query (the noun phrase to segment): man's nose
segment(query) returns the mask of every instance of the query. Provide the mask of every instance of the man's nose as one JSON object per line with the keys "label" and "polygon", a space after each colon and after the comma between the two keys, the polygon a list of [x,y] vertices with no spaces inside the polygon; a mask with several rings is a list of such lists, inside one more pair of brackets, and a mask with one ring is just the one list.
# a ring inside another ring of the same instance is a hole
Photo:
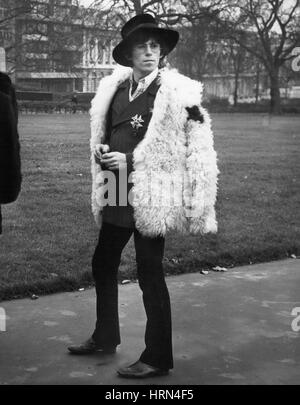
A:
{"label": "man's nose", "polygon": [[146,45],[146,54],[152,54],[152,49],[150,44],[148,45]]}

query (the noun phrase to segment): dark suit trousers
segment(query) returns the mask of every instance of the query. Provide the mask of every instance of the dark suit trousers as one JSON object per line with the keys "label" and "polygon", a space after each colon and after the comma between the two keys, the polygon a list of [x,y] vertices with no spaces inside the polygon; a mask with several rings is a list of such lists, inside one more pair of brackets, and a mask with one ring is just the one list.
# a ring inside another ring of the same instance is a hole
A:
{"label": "dark suit trousers", "polygon": [[97,320],[93,338],[100,346],[120,345],[120,336],[118,310],[118,293],[117,274],[122,252],[133,232],[136,255],[138,282],[143,294],[143,301],[147,317],[145,336],[145,349],[139,359],[147,364],[164,369],[173,368],[172,345],[171,316],[170,299],[164,276],[162,263],[165,241],[164,237],[145,237],[136,229],[121,227],[103,222],[92,262],[93,275],[95,280],[97,299]]}

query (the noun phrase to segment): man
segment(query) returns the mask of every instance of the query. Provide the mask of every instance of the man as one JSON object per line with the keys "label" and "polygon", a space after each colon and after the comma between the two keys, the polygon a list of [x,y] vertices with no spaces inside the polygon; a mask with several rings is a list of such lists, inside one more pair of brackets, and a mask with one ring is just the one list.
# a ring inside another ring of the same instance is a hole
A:
{"label": "man", "polygon": [[[92,208],[100,233],[92,264],[97,296],[97,321],[93,336],[81,345],[69,347],[71,353],[82,354],[98,351],[113,354],[120,343],[117,274],[122,251],[133,233],[135,246],[138,280],[143,293],[143,300],[147,317],[145,337],[145,349],[137,361],[127,367],[118,368],[119,377],[142,378],[167,374],[173,366],[170,299],[164,277],[162,263],[164,251],[165,235],[168,230],[176,229],[184,233],[197,233],[216,232],[217,226],[214,209],[218,171],[208,113],[201,106],[202,84],[171,70],[161,68],[163,59],[175,46],[179,37],[177,31],[160,28],[154,18],[147,13],[136,16],[126,23],[121,32],[123,40],[113,49],[113,56],[117,63],[126,67],[117,67],[112,75],[101,80],[97,93],[92,102],[91,115],[91,139],[93,187],[92,192]],[[162,203],[161,196],[169,197],[170,192],[159,186],[161,180],[170,181],[183,180],[172,196],[179,204]],[[116,184],[116,194],[110,194]]]}
{"label": "man", "polygon": [[7,204],[13,202],[17,199],[21,186],[21,173],[20,154],[19,135],[18,137],[17,122],[18,118],[16,97],[15,92],[10,79],[8,75],[0,71],[0,235],[2,232],[2,225],[1,204]]}
{"label": "man", "polygon": [[71,98],[71,102],[72,112],[74,115],[77,111],[78,99],[76,94],[73,94]]}

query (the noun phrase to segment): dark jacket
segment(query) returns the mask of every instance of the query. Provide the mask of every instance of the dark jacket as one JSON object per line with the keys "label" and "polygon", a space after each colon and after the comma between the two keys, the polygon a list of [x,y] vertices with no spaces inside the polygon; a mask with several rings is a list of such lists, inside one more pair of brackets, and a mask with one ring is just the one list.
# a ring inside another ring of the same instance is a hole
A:
{"label": "dark jacket", "polygon": [[[154,80],[144,92],[131,102],[129,102],[128,94],[129,90],[129,80],[127,80],[119,86],[111,104],[108,112],[105,143],[109,144],[111,152],[117,151],[126,154],[127,166],[127,171],[126,175],[127,179],[133,169],[132,165],[133,151],[140,141],[143,139],[148,127],[152,114],[151,110],[153,106],[156,94],[160,85]],[[119,226],[130,228],[134,228],[133,208],[127,198],[127,205],[123,205],[119,201],[120,190],[119,189],[119,171],[114,171],[116,178],[116,206],[104,206],[103,211],[103,221]],[[135,114],[142,116],[143,121],[143,125],[135,133],[130,122]],[[128,182],[125,191],[127,196],[132,186],[132,182]],[[102,169],[106,170],[105,165],[101,165]]]}
{"label": "dark jacket", "polygon": [[[0,75],[0,204],[7,204],[15,201],[17,198],[21,188],[21,173],[20,150],[19,137],[17,127],[17,106],[14,89],[8,76],[2,73]],[[0,206],[0,233],[2,232],[1,209],[1,205]]]}
{"label": "dark jacket", "polygon": [[5,94],[9,96],[12,104],[13,110],[17,120],[18,122],[18,111],[16,95],[15,90],[12,84],[10,77],[6,74],[2,72],[0,72],[0,91]]}

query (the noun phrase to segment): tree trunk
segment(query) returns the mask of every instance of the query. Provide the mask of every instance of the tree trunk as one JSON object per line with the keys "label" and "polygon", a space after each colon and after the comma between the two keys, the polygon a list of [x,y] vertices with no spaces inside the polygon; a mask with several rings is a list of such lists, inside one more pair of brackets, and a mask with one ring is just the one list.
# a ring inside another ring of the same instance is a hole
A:
{"label": "tree trunk", "polygon": [[256,79],[255,96],[255,101],[256,105],[258,103],[259,93],[260,76],[260,67],[259,62],[257,62],[256,67]]}
{"label": "tree trunk", "polygon": [[142,3],[141,5],[141,0],[133,0],[134,7],[136,15],[137,14],[141,14],[143,12]]}
{"label": "tree trunk", "polygon": [[236,107],[238,103],[238,92],[239,76],[239,72],[238,69],[235,73],[234,91],[234,106]]}
{"label": "tree trunk", "polygon": [[279,69],[277,68],[271,72],[270,77],[270,94],[271,98],[270,103],[270,112],[273,114],[280,114],[281,112],[281,108],[279,82]]}

